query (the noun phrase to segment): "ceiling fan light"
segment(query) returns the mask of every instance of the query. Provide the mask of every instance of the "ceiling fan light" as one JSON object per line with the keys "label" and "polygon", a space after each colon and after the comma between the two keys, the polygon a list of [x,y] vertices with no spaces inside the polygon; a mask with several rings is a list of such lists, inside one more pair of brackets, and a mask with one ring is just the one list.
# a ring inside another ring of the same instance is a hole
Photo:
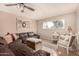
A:
{"label": "ceiling fan light", "polygon": [[24,12],[24,7],[19,8],[21,9],[21,12]]}
{"label": "ceiling fan light", "polygon": [[17,4],[17,8],[20,8],[20,6],[21,5]]}
{"label": "ceiling fan light", "polygon": [[36,10],[28,6],[23,3],[16,3],[14,4],[8,4],[5,6],[16,6],[17,4],[17,8],[21,10],[21,12],[24,12],[25,7],[26,8],[32,11],[34,11]]}

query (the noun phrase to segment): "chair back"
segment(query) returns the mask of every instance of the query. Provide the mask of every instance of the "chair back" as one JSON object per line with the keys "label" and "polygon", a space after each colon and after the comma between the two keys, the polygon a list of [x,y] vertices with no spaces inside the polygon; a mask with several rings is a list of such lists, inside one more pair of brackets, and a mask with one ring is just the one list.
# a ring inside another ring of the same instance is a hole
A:
{"label": "chair back", "polygon": [[59,33],[58,32],[54,32],[52,35],[52,39],[59,39]]}
{"label": "chair back", "polygon": [[75,36],[71,36],[71,39],[69,43],[69,47],[73,45],[72,44],[76,37]]}

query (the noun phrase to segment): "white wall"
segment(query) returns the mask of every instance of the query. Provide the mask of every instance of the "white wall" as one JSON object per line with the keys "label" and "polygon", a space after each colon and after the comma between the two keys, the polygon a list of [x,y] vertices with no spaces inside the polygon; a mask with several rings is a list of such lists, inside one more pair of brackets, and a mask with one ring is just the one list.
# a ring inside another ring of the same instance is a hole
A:
{"label": "white wall", "polygon": [[[6,34],[8,32],[12,33],[16,33],[17,32],[16,29],[16,18],[20,18],[20,17],[12,14],[0,11],[0,36],[2,36]],[[36,32],[37,31],[36,28],[36,23],[34,22],[37,22],[26,18],[22,18],[22,20],[29,21],[30,21],[30,29],[28,31],[31,31]],[[20,32],[28,32],[26,31],[28,30],[23,31],[22,29]]]}
{"label": "white wall", "polygon": [[77,19],[76,23],[77,21],[77,32],[79,32],[79,7],[76,12],[76,17]]}
{"label": "white wall", "polygon": [[[53,32],[57,31],[55,32],[66,33],[67,31],[67,27],[70,26],[72,27],[73,31],[74,34],[76,31],[76,20],[75,22],[76,18],[76,13],[74,12],[75,13],[71,13],[62,15],[49,18],[41,20],[36,21],[38,22],[38,31],[37,31],[41,36],[42,39],[46,39],[50,40],[51,38],[52,32]],[[63,19],[65,20],[65,28],[63,29],[53,29],[49,30],[49,29],[46,30],[42,29],[42,22],[52,20],[56,20],[54,19],[58,20]]]}
{"label": "white wall", "polygon": [[[79,33],[79,6],[76,12],[76,17],[77,29],[77,33]],[[78,37],[77,42],[78,46],[77,44],[78,48],[79,50],[79,38]]]}

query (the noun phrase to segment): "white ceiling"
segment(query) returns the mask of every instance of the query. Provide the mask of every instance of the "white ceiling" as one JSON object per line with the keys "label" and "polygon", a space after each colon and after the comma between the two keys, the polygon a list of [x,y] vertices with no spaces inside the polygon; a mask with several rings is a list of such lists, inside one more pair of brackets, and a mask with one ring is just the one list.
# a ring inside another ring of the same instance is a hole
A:
{"label": "white ceiling", "polygon": [[3,11],[15,14],[27,17],[27,18],[37,20],[49,17],[54,16],[60,15],[73,12],[77,9],[78,4],[71,4],[73,3],[67,4],[69,3],[64,4],[56,3],[58,4],[54,3],[27,3],[29,4],[25,4],[35,9],[35,11],[33,12],[27,9],[26,8],[24,13],[22,13],[19,11],[21,10],[16,7],[18,6],[12,6],[6,7],[5,4],[0,4],[0,11]]}

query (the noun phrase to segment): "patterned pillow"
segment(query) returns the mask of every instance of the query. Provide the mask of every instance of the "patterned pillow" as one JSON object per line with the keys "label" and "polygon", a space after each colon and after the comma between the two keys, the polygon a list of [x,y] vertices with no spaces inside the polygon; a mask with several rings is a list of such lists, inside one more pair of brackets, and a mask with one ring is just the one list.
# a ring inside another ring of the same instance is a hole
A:
{"label": "patterned pillow", "polygon": [[10,43],[13,42],[12,36],[9,34],[5,36],[4,37],[4,38],[6,41],[8,45]]}

